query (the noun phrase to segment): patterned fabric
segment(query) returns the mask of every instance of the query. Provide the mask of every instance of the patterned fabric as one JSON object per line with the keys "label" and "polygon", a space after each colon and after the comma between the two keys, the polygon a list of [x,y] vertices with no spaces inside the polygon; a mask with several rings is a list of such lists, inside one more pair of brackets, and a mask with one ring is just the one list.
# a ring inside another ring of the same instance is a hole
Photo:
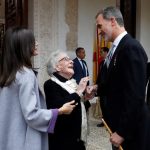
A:
{"label": "patterned fabric", "polygon": [[88,76],[87,75],[84,62],[85,61],[81,60],[83,73],[84,73],[84,76]]}
{"label": "patterned fabric", "polygon": [[112,45],[105,60],[105,62],[107,66],[107,68],[108,68],[113,55],[113,51],[115,46],[113,43]]}

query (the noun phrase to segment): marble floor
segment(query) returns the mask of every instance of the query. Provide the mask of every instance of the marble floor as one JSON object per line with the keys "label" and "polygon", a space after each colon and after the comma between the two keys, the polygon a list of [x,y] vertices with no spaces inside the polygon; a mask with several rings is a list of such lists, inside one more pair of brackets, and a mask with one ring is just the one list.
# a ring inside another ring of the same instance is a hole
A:
{"label": "marble floor", "polygon": [[87,150],[111,150],[111,145],[109,141],[109,134],[105,128],[106,127],[97,127],[97,124],[101,122],[100,121],[99,119],[95,119],[93,116],[93,107],[90,108],[89,119],[89,132],[87,146]]}

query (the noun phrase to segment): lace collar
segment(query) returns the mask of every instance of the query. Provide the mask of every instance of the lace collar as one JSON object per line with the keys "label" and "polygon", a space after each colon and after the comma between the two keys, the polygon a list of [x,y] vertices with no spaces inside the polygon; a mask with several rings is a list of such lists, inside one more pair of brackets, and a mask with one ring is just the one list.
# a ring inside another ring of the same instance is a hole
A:
{"label": "lace collar", "polygon": [[74,79],[72,79],[68,80],[57,74],[58,75],[54,74],[51,76],[51,80],[55,82],[70,93],[71,94],[75,92],[76,92],[77,86],[76,80]]}

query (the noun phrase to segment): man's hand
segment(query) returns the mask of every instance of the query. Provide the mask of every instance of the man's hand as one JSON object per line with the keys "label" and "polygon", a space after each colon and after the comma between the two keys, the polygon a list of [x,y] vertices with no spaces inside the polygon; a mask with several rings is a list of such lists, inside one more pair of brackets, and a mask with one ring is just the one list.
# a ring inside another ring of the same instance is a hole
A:
{"label": "man's hand", "polygon": [[113,133],[112,134],[110,138],[110,142],[116,147],[119,147],[122,143],[124,140],[124,138],[119,135],[115,132]]}
{"label": "man's hand", "polygon": [[85,92],[85,97],[84,95],[85,100],[89,100],[95,97],[95,91],[94,87],[95,85],[91,86],[87,86]]}
{"label": "man's hand", "polygon": [[85,77],[81,79],[78,86],[77,87],[76,93],[80,96],[85,90],[87,85],[88,80],[89,82],[89,77]]}
{"label": "man's hand", "polygon": [[90,85],[92,86],[87,86],[86,90],[87,94],[96,93],[97,91],[97,87],[99,86],[95,85]]}

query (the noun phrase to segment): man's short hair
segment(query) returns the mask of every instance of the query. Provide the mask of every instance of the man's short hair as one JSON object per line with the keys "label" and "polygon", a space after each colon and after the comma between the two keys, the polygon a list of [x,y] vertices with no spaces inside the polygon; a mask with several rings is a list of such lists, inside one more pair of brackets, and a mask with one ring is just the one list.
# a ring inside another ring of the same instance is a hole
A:
{"label": "man's short hair", "polygon": [[85,48],[82,47],[78,47],[76,50],[76,56],[77,54],[78,53],[83,49]]}
{"label": "man's short hair", "polygon": [[103,9],[99,10],[99,11],[96,16],[96,18],[101,14],[105,20],[110,20],[111,17],[114,17],[119,25],[122,26],[124,26],[124,20],[121,12],[117,7],[109,6],[111,7],[107,7]]}

